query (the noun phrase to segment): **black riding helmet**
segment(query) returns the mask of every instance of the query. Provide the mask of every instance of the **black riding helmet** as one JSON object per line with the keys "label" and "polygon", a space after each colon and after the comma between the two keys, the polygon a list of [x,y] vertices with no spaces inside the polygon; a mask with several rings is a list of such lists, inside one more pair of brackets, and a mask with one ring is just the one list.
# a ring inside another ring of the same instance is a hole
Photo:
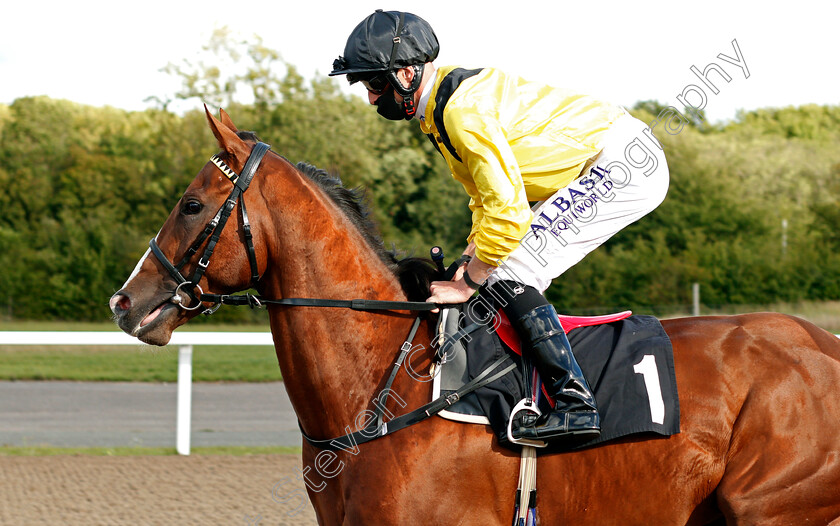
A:
{"label": "black riding helmet", "polygon": [[[379,9],[357,25],[348,38],[343,55],[334,61],[330,76],[347,75],[350,83],[371,79],[384,74],[397,93],[403,97],[405,109],[409,119],[414,113],[412,97],[418,88],[422,79],[423,65],[434,60],[439,53],[439,44],[436,36],[430,25],[420,17],[410,13],[394,11],[386,12]],[[412,85],[406,88],[396,78],[396,71],[407,66],[416,69]]]}

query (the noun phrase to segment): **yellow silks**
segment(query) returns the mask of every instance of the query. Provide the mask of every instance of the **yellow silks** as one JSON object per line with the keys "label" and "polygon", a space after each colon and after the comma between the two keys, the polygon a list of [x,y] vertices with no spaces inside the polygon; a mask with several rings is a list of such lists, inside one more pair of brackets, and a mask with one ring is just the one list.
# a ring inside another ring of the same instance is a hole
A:
{"label": "yellow silks", "polygon": [[[575,92],[525,80],[491,68],[486,68],[476,75],[465,79],[448,99],[443,114],[444,128],[461,162],[441,145],[440,149],[455,179],[461,183],[471,198],[470,207],[473,213],[473,224],[469,239],[476,243],[476,255],[481,261],[495,266],[517,247],[532,219],[529,202],[546,199],[578,177],[587,161],[598,154],[604,134],[613,122],[625,111],[621,108]],[[435,99],[441,80],[456,67],[450,66],[438,70],[421,128],[440,142],[440,134],[434,121]]]}

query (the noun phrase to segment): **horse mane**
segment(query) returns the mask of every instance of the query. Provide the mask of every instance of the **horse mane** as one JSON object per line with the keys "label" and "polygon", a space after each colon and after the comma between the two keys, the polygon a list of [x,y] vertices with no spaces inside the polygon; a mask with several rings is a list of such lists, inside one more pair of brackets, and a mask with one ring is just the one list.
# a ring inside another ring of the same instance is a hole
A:
{"label": "horse mane", "polygon": [[366,242],[397,277],[409,301],[425,301],[430,295],[429,286],[435,277],[436,269],[432,261],[428,258],[408,257],[400,257],[400,253],[393,247],[389,250],[385,246],[375,222],[372,217],[370,208],[366,202],[366,194],[364,188],[346,188],[338,176],[304,162],[300,162],[295,166],[298,171],[316,184],[321,190],[325,192],[362,235]]}
{"label": "horse mane", "polygon": [[[393,247],[389,251],[385,246],[377,226],[372,217],[370,208],[367,204],[365,190],[361,188],[346,188],[338,176],[304,162],[300,162],[295,165],[285,158],[288,162],[325,192],[362,235],[367,243],[398,279],[409,301],[425,301],[430,295],[430,283],[436,276],[436,267],[429,258],[404,257]],[[260,142],[258,135],[251,131],[236,131],[237,136],[247,142]]]}

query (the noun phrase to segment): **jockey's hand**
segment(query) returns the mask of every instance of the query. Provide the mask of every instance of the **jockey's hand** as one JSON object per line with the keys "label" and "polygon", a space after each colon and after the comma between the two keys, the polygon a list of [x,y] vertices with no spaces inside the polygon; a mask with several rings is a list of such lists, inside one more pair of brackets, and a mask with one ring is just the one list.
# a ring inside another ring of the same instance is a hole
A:
{"label": "jockey's hand", "polygon": [[[467,284],[463,277],[464,271],[468,268],[471,277],[476,275],[482,284],[495,268],[482,262],[474,257],[469,263],[461,266],[456,272],[452,280],[448,282],[440,281],[432,282],[430,288],[431,296],[425,301],[443,304],[457,304],[466,302],[476,291]],[[439,313],[439,309],[435,309],[430,312]],[[470,247],[475,247],[471,243]],[[471,250],[469,246],[467,250]]]}
{"label": "jockey's hand", "polygon": [[[474,295],[476,291],[467,285],[463,277],[463,270],[460,268],[453,281],[433,281],[430,287],[431,296],[425,301],[441,304],[457,304],[465,302]],[[437,308],[430,312],[436,313],[440,311]]]}

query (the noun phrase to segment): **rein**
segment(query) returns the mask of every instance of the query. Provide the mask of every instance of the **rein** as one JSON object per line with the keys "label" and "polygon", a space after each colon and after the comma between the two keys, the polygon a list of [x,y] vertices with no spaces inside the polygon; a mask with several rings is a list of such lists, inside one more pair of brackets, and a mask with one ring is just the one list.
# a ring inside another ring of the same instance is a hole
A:
{"label": "rein", "polygon": [[436,303],[422,302],[378,300],[362,299],[345,300],[310,298],[297,298],[267,299],[249,294],[235,295],[201,294],[201,301],[207,301],[219,304],[258,307],[265,305],[273,305],[311,307],[322,307],[345,308],[361,311],[393,310],[428,311],[439,307]]}

